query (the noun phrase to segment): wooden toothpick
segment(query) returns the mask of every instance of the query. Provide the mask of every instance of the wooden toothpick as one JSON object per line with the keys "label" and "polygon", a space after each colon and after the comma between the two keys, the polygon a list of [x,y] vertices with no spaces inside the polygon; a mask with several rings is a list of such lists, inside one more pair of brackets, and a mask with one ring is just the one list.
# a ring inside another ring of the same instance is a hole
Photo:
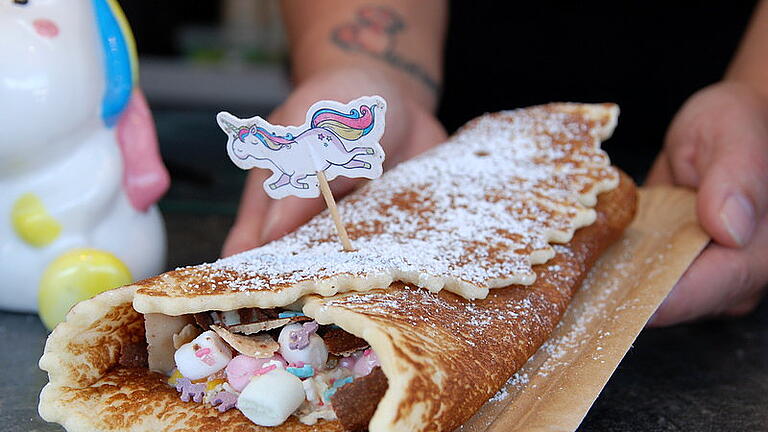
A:
{"label": "wooden toothpick", "polygon": [[335,224],[338,235],[343,247],[344,251],[354,251],[343,223],[338,211],[337,206],[326,177],[324,171],[317,171],[317,176],[319,183],[320,189]]}

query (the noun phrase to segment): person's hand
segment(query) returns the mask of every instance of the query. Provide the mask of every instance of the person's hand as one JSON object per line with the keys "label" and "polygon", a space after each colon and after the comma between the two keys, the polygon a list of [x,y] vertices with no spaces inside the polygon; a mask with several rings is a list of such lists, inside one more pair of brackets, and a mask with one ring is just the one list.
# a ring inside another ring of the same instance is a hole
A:
{"label": "person's hand", "polygon": [[[386,128],[381,144],[386,154],[385,169],[412,157],[445,140],[446,134],[442,126],[428,110],[417,103],[384,76],[377,76],[374,70],[334,70],[317,75],[300,85],[281,106],[274,111],[268,119],[272,124],[289,125],[298,125],[304,122],[306,111],[317,100],[336,100],[344,103],[361,96],[379,94],[387,100]],[[307,199],[289,197],[279,200],[273,200],[266,195],[262,185],[271,173],[267,170],[253,169],[248,176],[235,223],[223,246],[222,255],[226,256],[256,247],[280,237],[295,229],[325,208],[323,198]],[[330,184],[337,201],[365,180],[339,177]]]}
{"label": "person's hand", "polygon": [[672,184],[697,188],[697,210],[699,221],[713,241],[693,263],[649,322],[649,326],[664,326],[710,316],[742,315],[754,309],[759,302],[768,282],[768,101],[747,85],[735,82],[721,82],[698,92],[689,99],[674,119],[667,134],[665,145],[647,179],[647,185]]}

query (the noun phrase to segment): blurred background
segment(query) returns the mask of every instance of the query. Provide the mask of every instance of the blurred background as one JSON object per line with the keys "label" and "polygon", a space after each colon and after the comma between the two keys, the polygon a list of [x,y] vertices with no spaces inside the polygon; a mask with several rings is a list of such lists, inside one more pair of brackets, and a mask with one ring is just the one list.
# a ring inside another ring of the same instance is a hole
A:
{"label": "blurred background", "polygon": [[163,158],[172,176],[171,189],[159,204],[167,225],[169,254],[167,267],[172,268],[216,259],[235,214],[246,173],[233,165],[226,154],[226,138],[216,124],[215,115],[222,110],[230,111],[242,117],[265,116],[286,97],[289,91],[288,67],[286,62],[287,46],[280,17],[279,0],[229,0],[194,2],[173,0],[158,2],[120,2],[133,30],[140,58],[140,83],[153,110]]}
{"label": "blurred background", "polygon": [[[617,102],[623,111],[614,137],[603,145],[615,163],[641,182],[662,143],[667,125],[686,98],[699,89],[721,79],[743,33],[755,4],[753,0],[729,1],[489,1],[452,1],[445,56],[446,76],[438,115],[450,132],[481,113],[556,101]],[[214,121],[217,112],[225,109],[243,117],[266,115],[288,95],[290,88],[287,48],[277,0],[136,1],[120,0],[136,37],[141,63],[141,84],[153,108],[162,154],[172,176],[171,189],[160,203],[168,234],[168,268],[215,260],[234,217],[246,174],[231,163],[225,151],[226,139]],[[580,431],[767,430],[768,358],[768,301],[755,313],[737,320],[708,322],[644,331],[582,424]],[[36,414],[38,391],[48,379],[35,365],[48,334],[34,314],[1,313],[0,333],[11,348],[0,353],[4,374],[0,372],[0,423],[5,431],[62,431],[59,426],[44,423]]]}
{"label": "blurred background", "polygon": [[[481,2],[453,1],[445,55],[446,74],[439,116],[450,131],[481,113],[554,101],[617,102],[623,110],[616,134],[604,146],[616,163],[640,182],[662,144],[667,125],[686,98],[697,90],[720,79],[736,49],[755,5],[755,1],[615,2],[542,1],[538,2]],[[216,251],[223,240],[219,230],[206,226],[207,215],[219,223],[232,223],[245,174],[230,163],[224,151],[224,138],[214,121],[215,113],[224,108],[242,116],[267,115],[290,91],[286,38],[283,33],[278,0],[227,0],[196,2],[168,0],[161,2],[121,2],[133,28],[141,59],[141,82],[155,114],[163,155],[173,177],[172,189],[160,204],[169,223],[177,212],[200,214],[194,225],[172,231],[199,232],[200,241],[212,242],[205,250]],[[170,265],[188,264],[216,256],[182,256]]]}

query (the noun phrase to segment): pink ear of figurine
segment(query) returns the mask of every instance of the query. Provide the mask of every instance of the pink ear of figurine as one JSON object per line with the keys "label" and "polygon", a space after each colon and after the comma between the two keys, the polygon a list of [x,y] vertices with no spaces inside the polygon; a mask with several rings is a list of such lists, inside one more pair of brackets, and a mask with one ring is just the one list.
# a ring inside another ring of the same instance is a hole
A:
{"label": "pink ear of figurine", "polygon": [[117,133],[118,143],[122,154],[124,166],[123,185],[130,202],[134,208],[140,211],[145,211],[158,200],[167,190],[170,184],[170,177],[161,159],[155,127],[147,102],[142,92],[138,89],[134,89],[129,103],[122,115],[117,126]]}

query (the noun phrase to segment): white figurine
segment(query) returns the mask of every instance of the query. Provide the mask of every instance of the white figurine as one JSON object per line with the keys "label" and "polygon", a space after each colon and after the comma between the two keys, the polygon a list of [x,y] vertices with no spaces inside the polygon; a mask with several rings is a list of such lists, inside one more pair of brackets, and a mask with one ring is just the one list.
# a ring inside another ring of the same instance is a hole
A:
{"label": "white figurine", "polygon": [[137,75],[132,35],[115,0],[0,1],[0,55],[0,269],[0,309],[40,312],[44,322],[50,327],[61,321],[72,304],[107,289],[158,273],[164,267],[165,239],[161,216],[153,204],[167,188],[169,180],[159,156],[152,118],[141,93],[134,87]]}

